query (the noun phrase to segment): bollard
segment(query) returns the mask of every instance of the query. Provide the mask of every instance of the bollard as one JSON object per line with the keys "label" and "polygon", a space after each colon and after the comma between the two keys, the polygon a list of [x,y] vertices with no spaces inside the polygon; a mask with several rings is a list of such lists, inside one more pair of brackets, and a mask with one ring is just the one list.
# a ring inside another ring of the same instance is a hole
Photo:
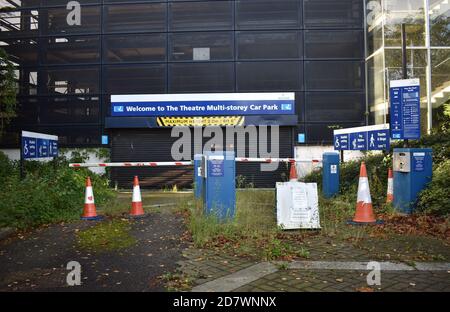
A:
{"label": "bollard", "polygon": [[327,198],[333,197],[339,193],[339,182],[340,170],[339,166],[340,160],[339,153],[335,152],[327,152],[323,154],[323,167],[322,171],[323,175],[322,180],[322,192],[324,197]]}

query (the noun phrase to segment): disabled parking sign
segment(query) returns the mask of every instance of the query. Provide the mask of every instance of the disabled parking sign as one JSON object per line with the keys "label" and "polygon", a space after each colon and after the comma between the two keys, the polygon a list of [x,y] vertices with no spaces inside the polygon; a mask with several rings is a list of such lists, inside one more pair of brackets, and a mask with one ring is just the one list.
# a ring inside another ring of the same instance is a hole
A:
{"label": "disabled parking sign", "polygon": [[21,150],[21,155],[22,159],[29,160],[49,160],[54,158],[58,156],[58,136],[32,132],[26,131],[22,131]]}

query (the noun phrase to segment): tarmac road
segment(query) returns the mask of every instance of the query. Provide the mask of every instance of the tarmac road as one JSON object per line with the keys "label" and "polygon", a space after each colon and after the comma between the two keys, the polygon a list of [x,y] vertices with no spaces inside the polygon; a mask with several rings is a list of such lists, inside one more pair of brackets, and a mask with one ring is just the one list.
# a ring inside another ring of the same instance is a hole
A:
{"label": "tarmac road", "polygon": [[[79,249],[76,243],[76,232],[91,226],[96,222],[88,221],[53,225],[35,230],[22,236],[15,234],[0,242],[0,291],[133,291],[137,292],[146,291],[165,291],[159,277],[165,273],[173,271],[177,266],[176,262],[182,259],[182,251],[186,246],[181,237],[185,229],[182,216],[170,213],[150,213],[147,218],[133,220],[131,233],[137,240],[137,244],[129,248],[120,250],[94,253]],[[69,261],[78,261],[81,265],[81,286],[68,286],[66,281],[67,275],[70,271],[66,267]]]}

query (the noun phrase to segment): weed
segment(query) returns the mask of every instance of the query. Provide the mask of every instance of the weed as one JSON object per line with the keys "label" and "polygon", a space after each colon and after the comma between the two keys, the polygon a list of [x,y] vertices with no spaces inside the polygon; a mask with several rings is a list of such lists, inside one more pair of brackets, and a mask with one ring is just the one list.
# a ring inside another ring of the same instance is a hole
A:
{"label": "weed", "polygon": [[81,231],[77,233],[78,239],[78,244],[81,248],[99,252],[100,251],[109,251],[127,248],[136,244],[136,239],[130,235],[131,226],[128,220],[118,219],[99,223],[89,229]]}

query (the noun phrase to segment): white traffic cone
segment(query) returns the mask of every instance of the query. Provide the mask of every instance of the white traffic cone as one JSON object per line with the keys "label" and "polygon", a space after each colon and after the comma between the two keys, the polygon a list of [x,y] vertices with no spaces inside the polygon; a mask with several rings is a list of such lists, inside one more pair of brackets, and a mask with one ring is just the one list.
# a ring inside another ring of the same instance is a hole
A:
{"label": "white traffic cone", "polygon": [[130,217],[136,217],[143,216],[145,215],[142,204],[141,192],[140,191],[139,181],[137,176],[135,176],[134,179],[133,184],[133,188],[132,203],[130,213]]}

